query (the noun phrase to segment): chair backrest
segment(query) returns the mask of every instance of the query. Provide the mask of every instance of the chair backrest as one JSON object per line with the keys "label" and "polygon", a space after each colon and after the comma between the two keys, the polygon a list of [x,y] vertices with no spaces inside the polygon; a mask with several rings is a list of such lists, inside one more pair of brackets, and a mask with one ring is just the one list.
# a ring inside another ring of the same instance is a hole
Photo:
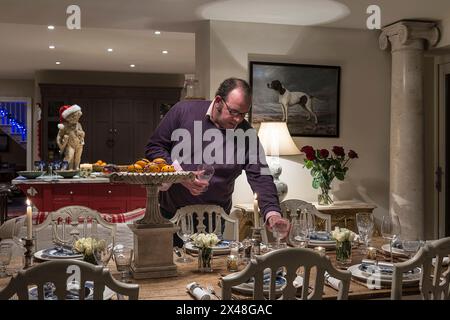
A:
{"label": "chair backrest", "polygon": [[[175,216],[170,221],[176,225],[178,225],[182,228],[194,228],[195,225],[194,220],[195,215],[197,222],[197,227],[196,225],[197,232],[214,233],[220,238],[222,235],[222,219],[233,226],[233,230],[232,239],[226,239],[229,240],[239,240],[239,221],[231,218],[227,215],[222,207],[215,205],[188,205],[177,210]],[[207,225],[204,224],[205,217],[207,217]]]}
{"label": "chair backrest", "polygon": [[294,199],[284,200],[284,201],[279,204],[281,208],[283,217],[287,218],[291,220],[296,214],[304,209],[309,213],[307,214],[313,214],[317,218],[316,221],[316,227],[322,228],[322,224],[324,231],[331,232],[331,215],[319,212],[313,204],[302,200]]}
{"label": "chair backrest", "polygon": [[[339,286],[338,299],[347,299],[352,274],[348,271],[341,271],[333,267],[329,258],[325,255],[321,255],[313,250],[304,248],[286,248],[273,251],[251,260],[244,270],[223,277],[221,281],[222,287],[222,299],[229,300],[232,296],[232,287],[246,282],[254,276],[253,299],[258,300],[264,299],[268,292],[268,299],[273,300],[277,298],[275,281],[277,272],[282,267],[285,271],[286,286],[280,288],[281,292],[279,299],[298,299],[298,293],[294,281],[297,277],[297,273],[299,269],[303,269],[303,283],[299,298],[303,300],[317,300],[322,298],[326,271],[332,277],[341,280],[341,285]],[[266,268],[270,268],[270,285],[267,293],[264,292],[264,283],[263,279]],[[311,277],[311,271],[314,267],[316,274],[314,279],[313,290],[309,294],[309,285]]]}
{"label": "chair backrest", "polygon": [[[450,237],[448,237],[428,243],[418,251],[414,257],[404,262],[394,264],[393,281],[391,292],[391,299],[398,300],[402,298],[403,278],[403,273],[412,270],[417,267],[422,268],[422,273],[420,281],[420,289],[422,298],[426,300],[446,300],[450,299],[449,282],[450,284]],[[446,263],[443,262],[446,257]]]}
{"label": "chair backrest", "polygon": [[23,215],[6,221],[3,225],[0,226],[0,240],[5,239],[13,239],[14,237],[18,237],[25,220]]}
{"label": "chair backrest", "polygon": [[100,213],[92,209],[82,206],[67,206],[50,213],[42,224],[36,225],[33,229],[37,239],[39,232],[51,226],[52,230],[52,240],[64,244],[73,244],[78,238],[98,235],[98,224],[104,228],[107,229],[114,241],[116,234],[116,224],[107,222],[103,219]]}
{"label": "chair backrest", "polygon": [[29,291],[30,286],[37,286],[37,300],[45,300],[44,292],[48,292],[50,287],[59,300],[66,300],[68,288],[71,284],[77,284],[77,288],[81,288],[78,292],[78,296],[81,300],[85,300],[85,284],[89,281],[93,288],[92,299],[97,300],[103,300],[105,287],[107,287],[114,292],[121,296],[126,296],[131,300],[138,300],[139,286],[136,284],[128,284],[122,283],[113,278],[108,268],[93,265],[84,261],[65,259],[61,260],[55,260],[37,264],[28,269],[22,270],[15,275],[4,289],[0,291],[0,300],[5,300],[17,295],[19,300],[29,300],[34,298]]}

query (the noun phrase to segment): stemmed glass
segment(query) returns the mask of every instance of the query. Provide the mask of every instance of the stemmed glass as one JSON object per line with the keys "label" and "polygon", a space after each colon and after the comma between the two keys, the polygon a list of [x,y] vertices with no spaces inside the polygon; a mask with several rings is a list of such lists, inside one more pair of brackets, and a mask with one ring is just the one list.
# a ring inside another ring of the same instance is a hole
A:
{"label": "stemmed glass", "polygon": [[179,237],[183,242],[183,256],[177,259],[176,261],[182,263],[188,263],[193,261],[194,260],[186,256],[186,244],[194,232],[193,224],[191,219],[186,215],[186,216],[181,217],[178,223],[179,230],[178,228],[177,234]]}
{"label": "stemmed glass", "polygon": [[381,226],[381,233],[383,238],[387,240],[389,240],[389,247],[391,259],[391,262],[393,262],[393,254],[392,250],[393,240],[397,239],[400,236],[401,232],[401,228],[399,219],[397,215],[390,215],[388,216],[383,216],[383,218]]}
{"label": "stemmed glass", "polygon": [[113,253],[115,264],[116,262],[116,267],[119,272],[121,272],[121,281],[126,283],[130,282],[129,277],[131,267],[131,263],[133,255],[133,249],[122,246],[116,245],[118,246],[114,247]]}
{"label": "stemmed glass", "polygon": [[280,248],[280,242],[283,234],[286,234],[286,226],[289,225],[289,220],[285,218],[281,218],[280,222],[281,222],[282,219],[284,222],[285,223],[278,223],[273,226],[272,229],[273,236],[276,240],[276,249]]}
{"label": "stemmed glass", "polygon": [[306,222],[306,221],[300,219],[300,217],[298,218],[293,220],[289,234],[289,242],[292,246],[297,247],[303,248],[307,247],[308,243],[308,228]]}
{"label": "stemmed glass", "polygon": [[10,264],[12,256],[12,244],[10,243],[0,243],[0,278],[8,277],[9,275],[6,271],[6,267]]}
{"label": "stemmed glass", "polygon": [[367,249],[369,245],[369,243],[372,238],[373,231],[374,227],[374,218],[372,214],[370,213],[357,213],[356,215],[356,219],[358,231],[360,238],[364,243],[365,247],[363,253],[367,252]]}
{"label": "stemmed glass", "polygon": [[[213,166],[212,165],[204,164],[200,164],[197,168],[197,179],[201,180],[208,181],[211,179],[215,172],[215,170]],[[206,187],[204,191],[208,190],[207,189],[207,187]]]}
{"label": "stemmed glass", "polygon": [[415,255],[421,246],[422,241],[420,239],[416,238],[408,238],[410,239],[406,239],[402,240],[402,247],[405,253],[408,254],[408,257],[411,258]]}

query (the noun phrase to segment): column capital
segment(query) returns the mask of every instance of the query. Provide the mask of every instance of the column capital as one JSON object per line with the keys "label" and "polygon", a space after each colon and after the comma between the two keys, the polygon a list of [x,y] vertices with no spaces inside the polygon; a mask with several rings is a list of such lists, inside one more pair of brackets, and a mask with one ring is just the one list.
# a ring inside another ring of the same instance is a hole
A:
{"label": "column capital", "polygon": [[379,38],[379,45],[382,50],[387,50],[390,42],[391,46],[391,50],[394,51],[405,49],[425,50],[428,45],[432,47],[436,46],[440,38],[440,33],[436,23],[432,22],[410,21],[404,21],[397,22],[382,29],[382,32]]}

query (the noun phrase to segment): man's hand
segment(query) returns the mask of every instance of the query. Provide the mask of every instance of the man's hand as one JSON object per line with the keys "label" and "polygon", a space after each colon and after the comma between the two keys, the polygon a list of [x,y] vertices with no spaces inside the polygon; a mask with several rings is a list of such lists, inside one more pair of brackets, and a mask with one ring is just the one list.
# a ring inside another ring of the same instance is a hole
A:
{"label": "man's hand", "polygon": [[209,182],[205,180],[200,180],[196,178],[192,181],[186,181],[181,183],[184,187],[188,189],[192,195],[196,196],[201,194],[206,190],[209,185]]}
{"label": "man's hand", "polygon": [[281,239],[282,239],[286,238],[288,234],[290,229],[290,225],[289,220],[281,217],[282,216],[277,215],[273,215],[268,218],[267,224],[270,231],[275,227],[281,235]]}

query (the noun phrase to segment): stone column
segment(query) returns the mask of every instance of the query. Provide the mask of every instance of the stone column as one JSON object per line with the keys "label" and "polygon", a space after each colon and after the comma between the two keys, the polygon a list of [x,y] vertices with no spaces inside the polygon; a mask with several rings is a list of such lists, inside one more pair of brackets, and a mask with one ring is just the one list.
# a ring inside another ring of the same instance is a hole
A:
{"label": "stone column", "polygon": [[399,217],[403,236],[424,236],[424,227],[425,215],[434,213],[425,211],[424,204],[424,156],[423,79],[423,52],[430,46],[435,46],[439,40],[439,32],[435,23],[427,22],[401,21],[384,28],[379,40],[381,50],[387,50],[390,43],[392,56],[391,93],[390,156],[390,215],[395,214]]}

